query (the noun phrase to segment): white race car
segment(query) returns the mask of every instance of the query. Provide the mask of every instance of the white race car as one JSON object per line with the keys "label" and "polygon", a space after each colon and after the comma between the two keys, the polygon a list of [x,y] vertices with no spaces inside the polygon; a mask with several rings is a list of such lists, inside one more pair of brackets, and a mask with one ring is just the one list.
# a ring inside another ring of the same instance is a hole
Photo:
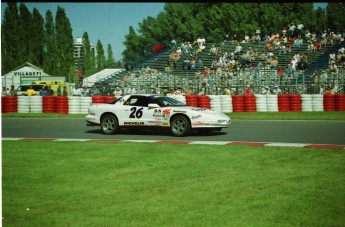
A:
{"label": "white race car", "polygon": [[168,96],[150,95],[142,95],[136,94],[134,95],[127,95],[105,104],[92,104],[88,110],[88,114],[85,118],[88,126],[100,126],[103,133],[108,135],[115,134],[123,127],[155,127],[170,128],[172,135],[179,137],[188,136],[193,128],[205,132],[214,131],[218,131],[229,126],[231,120],[227,115],[207,109],[203,108],[189,106],[180,101],[179,101]]}

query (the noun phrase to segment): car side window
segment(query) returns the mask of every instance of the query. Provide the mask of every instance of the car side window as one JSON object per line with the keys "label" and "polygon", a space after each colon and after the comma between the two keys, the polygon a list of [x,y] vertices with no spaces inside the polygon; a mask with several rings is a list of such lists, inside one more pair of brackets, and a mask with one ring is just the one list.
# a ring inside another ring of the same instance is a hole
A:
{"label": "car side window", "polygon": [[127,100],[124,104],[125,105],[136,106],[137,100],[138,102],[138,97],[131,97],[131,98]]}

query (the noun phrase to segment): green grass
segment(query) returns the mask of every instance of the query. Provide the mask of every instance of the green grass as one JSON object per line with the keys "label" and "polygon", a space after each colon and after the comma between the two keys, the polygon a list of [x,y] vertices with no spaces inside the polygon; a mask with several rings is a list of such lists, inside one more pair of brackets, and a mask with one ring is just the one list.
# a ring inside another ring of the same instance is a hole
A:
{"label": "green grass", "polygon": [[200,145],[180,145],[137,143],[90,142],[2,141],[2,198],[3,226],[10,226],[345,226],[345,153],[343,149],[317,149],[295,148]]}
{"label": "green grass", "polygon": [[[345,112],[235,112],[226,114],[234,120],[334,120],[345,121]],[[2,113],[2,118],[9,117],[36,118],[84,118],[87,114],[64,114],[42,113],[43,114],[35,113]]]}

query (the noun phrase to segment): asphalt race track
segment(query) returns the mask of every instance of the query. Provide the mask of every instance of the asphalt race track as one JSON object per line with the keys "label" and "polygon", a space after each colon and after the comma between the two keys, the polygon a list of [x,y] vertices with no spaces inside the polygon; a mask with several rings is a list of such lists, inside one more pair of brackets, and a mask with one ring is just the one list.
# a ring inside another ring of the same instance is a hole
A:
{"label": "asphalt race track", "polygon": [[63,119],[59,118],[2,118],[2,138],[55,138],[78,139],[99,139],[134,140],[168,140],[191,141],[234,141],[257,142],[294,143],[322,144],[345,145],[345,121],[254,121],[238,120],[233,121],[229,127],[219,132],[215,132],[208,134],[202,134],[193,130],[191,135],[187,137],[175,137],[171,136],[168,130],[152,130],[148,129],[142,130],[134,130],[122,129],[117,135],[103,135],[99,127],[92,127],[86,126],[86,121],[82,118],[73,119],[69,118]]}

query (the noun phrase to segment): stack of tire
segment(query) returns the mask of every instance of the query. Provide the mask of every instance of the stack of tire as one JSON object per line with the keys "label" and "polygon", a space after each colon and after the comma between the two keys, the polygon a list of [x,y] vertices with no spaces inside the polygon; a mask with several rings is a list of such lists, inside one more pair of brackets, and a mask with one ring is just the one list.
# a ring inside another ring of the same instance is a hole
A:
{"label": "stack of tire", "polygon": [[81,101],[80,109],[80,113],[83,114],[87,114],[88,112],[88,108],[91,106],[92,102],[92,98],[90,97],[81,97],[80,103]]}
{"label": "stack of tire", "polygon": [[56,99],[56,107],[55,112],[58,113],[63,114],[67,114],[69,113],[68,102],[68,97],[66,96],[57,96]]}
{"label": "stack of tire", "polygon": [[92,96],[92,103],[105,103],[104,96]]}
{"label": "stack of tire", "polygon": [[[56,96],[30,96],[33,97],[39,97],[43,99],[43,113],[55,113],[56,109]],[[30,109],[31,109],[32,103],[32,101],[35,99],[31,99]]]}
{"label": "stack of tire", "polygon": [[255,94],[256,102],[256,111],[259,112],[266,112],[268,111],[267,106],[267,99],[266,95],[259,94]]}
{"label": "stack of tire", "polygon": [[81,97],[79,96],[68,96],[68,113],[71,114],[80,114],[81,110]]}
{"label": "stack of tire", "polygon": [[290,110],[289,95],[287,94],[279,94],[278,97],[278,108],[279,112],[289,112]]}
{"label": "stack of tire", "polygon": [[315,111],[324,111],[323,100],[323,95],[321,94],[315,94],[311,95],[312,97],[312,110]]}
{"label": "stack of tire", "polygon": [[18,96],[18,111],[16,112],[21,113],[29,113],[30,111],[30,96]]}
{"label": "stack of tire", "polygon": [[216,95],[209,95],[210,101],[210,109],[214,111],[219,112],[219,113],[222,112],[221,100],[220,96]]}
{"label": "stack of tire", "polygon": [[233,112],[244,112],[244,96],[242,95],[233,95],[231,96],[232,98],[232,102]]}
{"label": "stack of tire", "polygon": [[336,94],[335,97],[335,107],[336,111],[345,111],[345,95],[343,94]]}
{"label": "stack of tire", "polygon": [[302,102],[301,106],[302,108],[302,112],[309,112],[313,111],[312,104],[312,96],[309,94],[302,94],[301,97]]}
{"label": "stack of tire", "polygon": [[253,95],[244,95],[244,111],[247,112],[255,112],[256,110],[256,97]]}
{"label": "stack of tire", "polygon": [[276,95],[268,95],[266,96],[267,110],[269,112],[277,112],[279,111],[278,104],[278,96]]}
{"label": "stack of tire", "polygon": [[197,101],[198,105],[200,108],[204,108],[211,109],[210,99],[209,96],[201,95],[199,96],[195,96],[197,97]]}
{"label": "stack of tire", "polygon": [[324,94],[324,98],[323,102],[324,106],[324,111],[335,111],[335,95],[333,94]]}
{"label": "stack of tire", "polygon": [[112,101],[116,99],[116,97],[114,96],[104,96],[104,103],[107,103]]}
{"label": "stack of tire", "polygon": [[[185,96],[186,102],[187,105],[190,106],[197,107],[199,106],[199,98],[200,97],[191,95],[189,96]],[[203,105],[206,103],[202,102],[206,99],[205,98],[201,98],[203,99],[200,99],[201,100]],[[203,97],[207,97],[208,98],[207,96],[203,96]]]}
{"label": "stack of tire", "polygon": [[233,112],[232,99],[231,95],[220,95],[221,99],[221,108],[222,106],[221,111],[224,113],[229,113]]}
{"label": "stack of tire", "polygon": [[[49,112],[50,110],[55,112],[55,96],[29,96],[30,102],[30,113],[42,113],[45,106],[43,105],[47,105],[47,107],[45,110]],[[45,97],[49,97],[45,99],[44,99]]]}
{"label": "stack of tire", "polygon": [[290,96],[289,94],[289,98],[290,102],[289,103],[290,107],[290,111],[295,112],[301,112],[301,95],[297,94],[291,94]]}
{"label": "stack of tire", "polygon": [[3,96],[1,97],[2,109],[2,113],[16,113],[18,110],[18,101],[17,96]]}

